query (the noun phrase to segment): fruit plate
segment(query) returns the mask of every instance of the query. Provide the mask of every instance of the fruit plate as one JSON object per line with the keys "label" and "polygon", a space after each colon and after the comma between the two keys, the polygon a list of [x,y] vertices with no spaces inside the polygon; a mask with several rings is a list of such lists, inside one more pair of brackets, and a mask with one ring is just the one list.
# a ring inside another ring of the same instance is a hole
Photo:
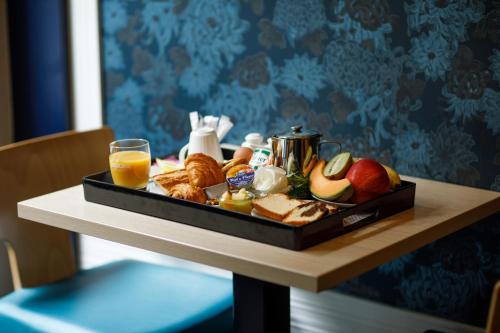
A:
{"label": "fruit plate", "polygon": [[348,208],[356,206],[356,204],[351,203],[347,203],[331,201],[325,200],[317,197],[313,195],[312,196],[313,198],[319,201],[329,204],[333,204],[338,206],[342,208]]}
{"label": "fruit plate", "polygon": [[394,191],[383,195],[375,199],[347,208],[341,208],[338,212],[324,217],[312,223],[301,226],[293,226],[263,217],[223,209],[219,207],[207,205],[170,197],[163,194],[148,190],[137,190],[124,187],[113,184],[111,174],[107,171],[83,178],[84,195],[87,201],[173,221],[201,228],[272,245],[293,250],[301,250],[315,245],[402,211],[414,207],[415,184],[407,181],[402,181],[402,185]]}

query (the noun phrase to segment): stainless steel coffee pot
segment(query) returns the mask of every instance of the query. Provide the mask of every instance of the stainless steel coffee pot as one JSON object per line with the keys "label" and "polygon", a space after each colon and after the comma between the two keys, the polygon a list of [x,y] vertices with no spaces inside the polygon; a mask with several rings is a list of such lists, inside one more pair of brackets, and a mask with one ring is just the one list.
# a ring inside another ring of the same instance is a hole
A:
{"label": "stainless steel coffee pot", "polygon": [[334,141],[320,141],[322,135],[318,132],[313,130],[303,130],[301,126],[292,126],[290,132],[280,135],[273,135],[271,139],[272,151],[271,164],[282,168],[286,170],[288,175],[294,173],[304,175],[308,174],[312,166],[312,162],[319,158],[319,152],[321,144],[334,144],[338,146],[339,152],[341,151],[341,143]]}

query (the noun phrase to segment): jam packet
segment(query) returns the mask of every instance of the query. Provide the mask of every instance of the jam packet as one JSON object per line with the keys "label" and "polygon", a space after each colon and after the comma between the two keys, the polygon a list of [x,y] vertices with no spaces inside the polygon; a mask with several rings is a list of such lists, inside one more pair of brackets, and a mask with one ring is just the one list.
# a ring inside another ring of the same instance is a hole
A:
{"label": "jam packet", "polygon": [[255,171],[248,165],[244,164],[240,164],[233,167],[227,171],[226,175],[226,179],[231,188],[234,189],[246,188],[251,186],[254,180],[255,175]]}

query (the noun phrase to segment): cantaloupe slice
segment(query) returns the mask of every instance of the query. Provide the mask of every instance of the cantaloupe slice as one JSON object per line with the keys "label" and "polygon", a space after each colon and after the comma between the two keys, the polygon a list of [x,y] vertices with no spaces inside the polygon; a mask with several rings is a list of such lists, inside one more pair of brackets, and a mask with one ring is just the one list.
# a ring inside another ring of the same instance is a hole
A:
{"label": "cantaloupe slice", "polygon": [[323,170],[327,161],[320,159],[316,164],[310,175],[310,190],[313,195],[318,198],[331,201],[346,202],[353,194],[353,189],[351,184],[349,180],[344,178],[339,180],[331,180],[327,178],[323,175]]}

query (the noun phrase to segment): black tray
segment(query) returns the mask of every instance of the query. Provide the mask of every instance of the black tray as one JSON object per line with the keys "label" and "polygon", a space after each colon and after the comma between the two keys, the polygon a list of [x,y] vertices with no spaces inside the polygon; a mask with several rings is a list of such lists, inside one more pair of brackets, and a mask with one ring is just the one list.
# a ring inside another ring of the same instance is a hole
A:
{"label": "black tray", "polygon": [[216,207],[174,198],[142,190],[135,190],[113,184],[110,172],[103,172],[83,178],[85,200],[92,202],[174,221],[247,239],[293,250],[301,250],[407,209],[414,207],[415,183],[404,181],[395,191],[383,195],[373,200],[348,208],[343,208],[337,212],[312,223],[301,226],[291,226],[270,219],[253,216]]}

